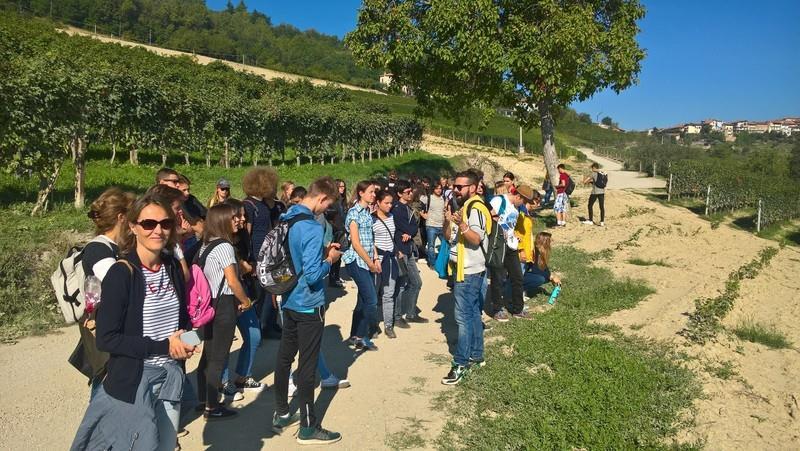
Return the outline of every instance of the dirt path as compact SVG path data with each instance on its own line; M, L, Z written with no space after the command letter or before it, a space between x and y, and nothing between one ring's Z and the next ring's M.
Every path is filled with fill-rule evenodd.
M703 347L691 345L676 334L686 325L686 313L692 311L696 298L715 295L722 289L729 272L752 259L762 248L776 244L726 226L715 229L689 211L660 204L613 186L608 190L606 228L578 224L577 217L583 215L589 190L581 186L572 197L578 202L566 229L551 229L556 245L569 244L590 252L606 251L610 256L603 264L619 276L643 279L657 291L633 309L617 312L599 321L616 324L626 333L672 342L679 350L690 356L689 364L702 381L706 397L696 401L695 426L682 431L678 438L686 441L707 440L708 450L800 449L800 354L796 349L774 350L739 340L723 331L717 342ZM318 391L317 404L325 426L343 433L343 441L330 449L379 449L412 444L419 448L433 448L445 416L431 406L431 398L446 388L438 383L449 363L448 338L453 342L452 298L436 275L422 268L424 287L418 304L431 323L398 331L398 340L378 339L379 352L357 355L344 344L356 296L353 285L331 305L322 348L333 371L351 380L353 387L338 391ZM4 408L0 414L0 449L62 449L68 446L88 401L88 390L82 377L65 362L78 337L75 328L64 328L57 334L24 339L15 345L0 345L0 363L9 382L3 393ZM800 343L798 303L800 254L796 248L784 248L756 279L743 282L740 298L724 324L730 327L746 316L775 325L795 343ZM181 441L185 449L298 449L291 436L273 437L268 426L273 410L274 392L270 389L234 405L242 412L237 419L221 424L208 424L195 418L187 428L191 433ZM527 181L541 180L542 162L539 157L527 157L522 161L510 156L492 156L498 167L507 167ZM257 354L254 374L271 387L277 341L266 341ZM472 152L458 143L427 139L423 146L444 156ZM663 262L666 266L640 266L629 263L634 258ZM724 378L711 369L729 364L734 374ZM624 171L610 180L627 181ZM197 359L188 364L193 374Z
M609 174L608 188L613 189L650 189L665 188L666 184L663 179L648 177L644 174L633 171L624 171L621 163L615 160L600 156L595 154L592 149L583 147L576 148L585 154L590 160L595 161L601 165L602 170Z

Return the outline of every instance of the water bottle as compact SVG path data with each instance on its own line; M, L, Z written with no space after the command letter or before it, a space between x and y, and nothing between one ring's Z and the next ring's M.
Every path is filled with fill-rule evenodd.
M561 285L556 285L551 294L549 298L548 303L549 305L553 305L555 302L560 293L561 289Z
M95 275L90 275L85 279L84 286L84 297L86 314L94 312L101 301L101 281Z

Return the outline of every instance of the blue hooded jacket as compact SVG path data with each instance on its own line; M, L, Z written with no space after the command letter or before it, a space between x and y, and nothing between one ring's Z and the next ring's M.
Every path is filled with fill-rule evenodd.
M283 308L303 313L307 313L312 310L325 304L325 278L329 273L331 266L323 257L323 247L324 227L314 219L297 221L289 230L288 242L291 258L298 277L298 283L289 293L283 303ZM281 220L286 221L299 214L306 214L314 216L310 209L299 204L291 206L287 212L281 216Z

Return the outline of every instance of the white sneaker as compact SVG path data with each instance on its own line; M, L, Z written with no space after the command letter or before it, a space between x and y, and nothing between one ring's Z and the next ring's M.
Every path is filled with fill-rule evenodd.
M583 224L590 225L594 225L594 222L590 220L585 220L580 222Z
M350 382L346 379L340 379L334 375L332 373L329 377L321 381L321 388L325 389L332 388L346 388L350 387Z
M598 226L603 227L605 226L604 222L602 220L598 225Z
M288 397L293 397L296 395L297 391L297 387L294 383L293 378L290 377L289 381L288 390Z

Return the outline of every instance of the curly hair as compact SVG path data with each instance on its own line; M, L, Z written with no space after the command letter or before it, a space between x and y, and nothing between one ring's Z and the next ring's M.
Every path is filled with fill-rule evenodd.
M243 178L242 185L245 195L261 199L271 199L274 197L276 188L278 181L278 174L273 168L265 167L257 167L248 171Z

